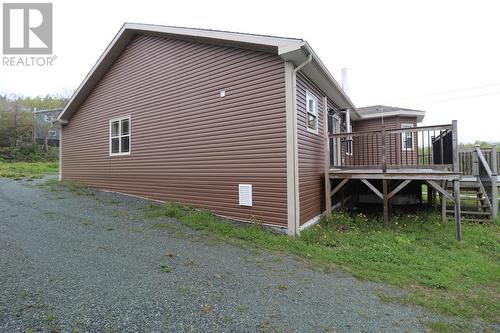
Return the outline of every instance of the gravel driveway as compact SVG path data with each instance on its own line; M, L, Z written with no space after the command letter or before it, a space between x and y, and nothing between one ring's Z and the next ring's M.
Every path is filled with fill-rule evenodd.
M148 201L110 193L62 190L32 182L14 181L0 178L0 332L46 331L153 332L162 331L179 332L413 332L422 330L421 321L436 318L416 308L381 302L375 294L381 289L388 293L403 292L372 283L358 280L345 273L325 273L313 269L303 262L287 255L255 250L220 241L215 237L199 233L183 226L173 219L149 220L142 218Z

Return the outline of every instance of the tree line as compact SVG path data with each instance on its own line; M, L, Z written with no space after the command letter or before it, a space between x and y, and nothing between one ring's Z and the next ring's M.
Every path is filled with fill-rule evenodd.
M16 95L0 95L0 147L20 147L29 143L32 143L33 133L35 126L33 111L47 109L55 109L64 107L69 100L69 96L55 95L51 95L32 97L27 97Z

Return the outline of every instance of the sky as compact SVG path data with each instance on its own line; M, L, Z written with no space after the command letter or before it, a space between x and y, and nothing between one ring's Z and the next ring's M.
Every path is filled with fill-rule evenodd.
M458 120L459 142L472 142L476 140L500 141L500 5L500 1L400 1L280 1L148 1L101 1L53 0L53 53L57 58L51 67L10 67L0 64L0 94L15 94L29 96L52 94L68 95L77 88L124 22L131 22L213 29L300 38L306 39L339 82L342 68L349 68L349 95L357 107L378 104L417 109L427 111L422 125L450 124L453 119Z

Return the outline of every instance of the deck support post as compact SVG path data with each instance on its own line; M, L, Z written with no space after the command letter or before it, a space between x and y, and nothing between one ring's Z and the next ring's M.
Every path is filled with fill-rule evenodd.
M456 181L453 181L454 194L455 198L455 213L456 239L460 242L462 238L461 231L461 217L460 196L460 181L458 180L454 180Z
M328 102L327 97L323 97L323 125L324 147L324 179L325 185L324 183L325 189L325 216L328 217L331 212L332 203L330 171L330 164L329 157L330 159L329 148L329 141L328 118Z
M438 207L439 199L438 192L434 192L433 201L433 210L436 211L437 211Z
M460 186L460 179L453 181L455 208L456 239L460 242L462 238L461 231L461 219ZM453 171L458 174L460 172L459 167L458 137L458 130L457 121L453 119L452 124L452 142L453 164Z
M432 187L428 186L427 197L427 204L428 206L432 206L433 199L434 195L434 192Z
M492 168L491 166L492 172L492 179L491 177L492 183L492 203L491 201L492 209L492 218L493 222L495 222L498 215L499 202L498 197L498 186L497 182L498 178L497 172L498 168L497 163L498 163L497 158L497 152L496 145L492 144L492 153L491 160Z
M446 195L445 197L442 193L441 196L441 214L442 222L445 222L446 220L446 204L447 206L446 199ZM446 190L447 188L447 182L445 179L443 188Z
M384 223L386 227L389 225L389 207L388 188L388 181L385 179L384 178L382 182L383 188L383 213Z

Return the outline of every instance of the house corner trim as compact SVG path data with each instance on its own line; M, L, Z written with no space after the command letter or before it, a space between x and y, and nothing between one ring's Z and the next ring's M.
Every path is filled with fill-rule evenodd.
M298 147L297 128L296 97L295 84L296 76L294 71L295 67L291 62L285 62L285 78L286 100L286 146L287 178L287 229L289 235L297 235L299 232L299 211L299 193L298 189L299 185L298 174Z
M58 171L58 180L61 181L62 179L62 148L63 141L62 133L63 135L63 130L62 126L59 126L59 152Z

